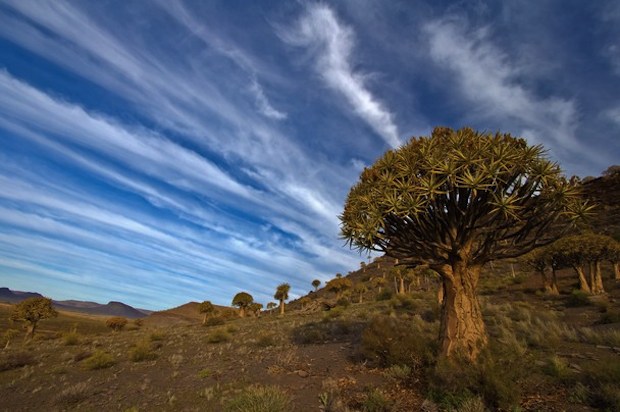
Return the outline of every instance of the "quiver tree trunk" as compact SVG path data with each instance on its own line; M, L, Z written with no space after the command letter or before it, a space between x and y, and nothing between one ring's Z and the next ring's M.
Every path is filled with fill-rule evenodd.
M399 279L399 294L405 294L405 289L404 278L402 277L400 278Z
M285 304L283 299L282 301L281 299L279 308L280 310L280 315L284 315L285 311Z
M591 293L591 289L587 279L585 275L585 272L583 266L579 265L575 265L574 268L579 278L580 290L589 294Z
M557 283L556 269L552 267L552 274L550 282L548 288L545 289L546 292L552 295L559 295L559 289Z
M24 340L31 339L33 338L36 330L37 324L37 322L31 322L28 324L27 331L27 332Z
M600 261L594 261L590 263L590 269L591 289L592 294L604 294L605 292L602 279L601 268Z
M480 306L476 292L480 271L480 266L469 266L461 261L449 266L442 267L440 273L442 277L444 294L440 330L440 349L441 355L448 357L455 355L463 356L474 361L487 344L488 340Z
M616 281L620 281L620 262L612 262L612 264L614 272L614 278Z

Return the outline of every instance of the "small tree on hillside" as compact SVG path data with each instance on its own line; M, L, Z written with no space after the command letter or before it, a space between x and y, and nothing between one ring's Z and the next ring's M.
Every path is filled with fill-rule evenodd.
M550 280L546 272L548 268L552 267L552 265L554 258L550 247L544 247L533 250L521 258L522 262L531 267L532 269L540 274L542 283L542 288L547 294L558 295L559 291L555 274L555 267Z
M363 303L363 297L364 293L366 293L368 289L366 285L363 283L359 283L355 285L353 290L359 297L358 303Z
M316 279L312 281L312 285L314 288L315 292L317 291L319 286L320 286L321 282L320 280Z
M249 306L253 301L253 297L249 293L243 292L238 292L234 297L232 303L233 306L237 306L239 309L239 316L244 318L246 311Z
M347 278L337 277L331 280L326 284L325 288L329 291L334 292L336 296L336 300L339 300L342 296L344 291L349 290L352 286L352 282Z
M362 172L359 182L352 188L347 198L341 219L342 235L351 246L364 250L380 251L411 267L426 264L440 275L445 293L441 311L440 334L440 351L443 357L461 353L473 361L488 343L488 339L476 291L481 269L485 264L494 260L517 257L553 241L561 234L560 230L588 212L591 208L580 200L577 184L564 178L558 165L546 159L542 146L529 146L526 140L499 133L493 134L480 133L468 128L457 130L439 127L434 129L430 137L414 138L398 149L388 151L373 165Z
M28 322L28 330L25 338L33 338L39 321L58 316L58 312L53 308L51 299L42 297L33 297L24 300L13 307L10 317L10 321L23 321Z
M382 288L384 287L386 283L386 279L382 277L375 277L371 279L371 283L372 287L377 289L379 294L382 292Z
M260 315L260 313L263 308L263 304L254 302L249 305L248 310L254 317L259 317Z
M289 298L288 293L290 290L290 285L287 283L282 283L277 287L276 292L274 295L275 299L279 300L280 304L280 313L282 316L285 312L285 301Z
M127 324L128 323L128 319L124 317L111 317L106 320L106 326L111 329L114 331L112 332L118 332L122 330Z
M278 305L274 302L269 302L266 307L271 313L272 315L273 313L273 308L274 310L277 306Z
M214 305L209 301L203 301L199 306L199 313L204 314L203 320L202 324L205 325L207 321L208 316L209 316L213 315L216 311L216 309Z

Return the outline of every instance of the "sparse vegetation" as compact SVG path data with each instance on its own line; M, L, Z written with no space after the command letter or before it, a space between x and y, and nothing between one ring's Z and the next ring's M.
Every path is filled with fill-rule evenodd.
M108 368L114 365L116 362L113 356L110 354L101 350L97 350L91 355L83 360L82 363L83 367L88 370L96 370Z
M290 397L282 390L274 386L251 386L235 397L226 403L224 410L227 412L288 412L290 405Z
M118 332L122 330L128 323L128 319L127 319L123 317L113 317L106 320L106 326L111 329L115 332Z

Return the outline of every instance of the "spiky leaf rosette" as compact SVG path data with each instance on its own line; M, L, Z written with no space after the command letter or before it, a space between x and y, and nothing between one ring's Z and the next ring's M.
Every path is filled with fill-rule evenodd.
M547 159L541 145L529 146L524 139L513 137L509 134L485 134L466 128L455 130L447 128L435 128L430 137L413 138L399 149L388 151L373 165L362 172L359 182L353 187L348 195L341 219L341 233L351 246L363 250L382 251L409 264L422 263L439 264L465 258L471 263L482 264L492 260L518 256L555 239L559 233L550 227L566 226L588 213L592 207L581 201L577 185L563 176L558 165Z

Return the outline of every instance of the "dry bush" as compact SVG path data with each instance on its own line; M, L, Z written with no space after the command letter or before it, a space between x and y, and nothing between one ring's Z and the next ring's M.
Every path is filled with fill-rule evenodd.
M399 365L406 365L415 370L428 365L432 362L436 349L437 325L424 322L420 317L415 317L410 321L384 316L376 316L362 332L361 349L361 356L382 366Z
M251 386L227 402L224 408L225 412L289 412L291 403L290 396L276 386Z
M208 327L215 326L225 325L225 320L224 318L219 316L214 316L216 317L209 317L207 320L204 324L204 326Z
M292 330L291 337L294 343L301 344L321 344L330 341L338 342L348 340L354 334L358 333L361 329L362 323L350 320L339 319L337 320L330 320L324 319L320 322L312 322L301 325Z
M90 356L82 361L82 365L85 369L90 370L95 370L107 368L113 366L116 362L113 356L101 350L97 350Z
M367 392L364 400L362 404L362 412L388 412L392 411L392 403L388 397L385 396L383 392L376 388L372 388Z
M0 372L15 369L34 364L35 363L35 359L33 355L29 353L25 352L11 352L7 353L3 352L0 352Z
M85 400L90 396L89 391L89 386L87 382L81 382L66 388L61 391L57 396L55 402L58 405L62 407L69 407L71 408L77 406L81 402Z
M123 317L113 317L106 320L106 326L111 329L115 332L117 332L121 330L127 325L128 321L129 320Z
M157 359L158 355L154 350L153 345L149 342L145 340L135 343L135 345L131 350L129 355L130 359L134 362L138 362Z
M206 338L207 343L218 343L227 342L231 340L232 339L232 335L225 330L223 329L215 329L217 330L213 330Z

